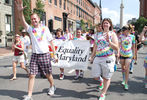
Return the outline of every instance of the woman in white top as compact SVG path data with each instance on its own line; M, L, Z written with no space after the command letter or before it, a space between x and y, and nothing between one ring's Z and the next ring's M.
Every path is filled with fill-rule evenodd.
M94 48L91 58L92 60L94 56L95 57L93 62L92 69L92 74L94 78L99 78L101 75L103 79L103 88L101 94L99 98L99 100L105 100L105 95L110 84L111 78L113 74L114 70L115 59L114 50L118 51L118 40L116 34L112 31L113 27L111 19L107 18L105 18L102 22L102 26L103 32L98 33L95 39Z

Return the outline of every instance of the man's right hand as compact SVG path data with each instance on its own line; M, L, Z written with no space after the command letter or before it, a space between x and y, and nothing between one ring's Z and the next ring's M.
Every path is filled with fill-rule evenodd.
M21 12L23 11L25 7L23 7L23 1L21 0L15 0L15 4L18 11Z

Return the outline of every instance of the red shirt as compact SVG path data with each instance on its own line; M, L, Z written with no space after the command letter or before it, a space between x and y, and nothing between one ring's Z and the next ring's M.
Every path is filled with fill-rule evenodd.
M14 50L14 56L19 56L23 54L23 51L20 50L16 48ZM20 43L16 45L17 47L22 48L21 42L18 42Z

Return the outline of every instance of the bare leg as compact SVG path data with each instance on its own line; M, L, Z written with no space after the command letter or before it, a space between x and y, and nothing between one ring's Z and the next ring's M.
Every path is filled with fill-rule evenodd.
M129 71L131 60L132 59L126 59L125 62L125 67L126 65L125 70L125 84L129 83L128 82L129 76Z
M103 81L104 87L102 91L102 94L106 94L107 91L110 84L111 79L110 81L110 79L103 78Z
M34 85L35 80L35 76L37 75L31 75L29 76L28 89L28 96L30 96L31 98L32 94Z
M25 67L23 62L20 62L20 64L21 68L25 70L29 76L29 72L27 68Z
M54 83L52 74L47 74L46 76L50 84L50 87L54 86Z
M76 74L76 76L79 76L79 70L75 70Z
M63 73L64 73L64 68L60 68L60 72Z
M145 68L145 76L147 76L147 68Z
M17 62L13 62L13 77L9 80L15 80L16 78L16 68Z
M125 60L123 59L120 60L122 71L123 81L125 81Z

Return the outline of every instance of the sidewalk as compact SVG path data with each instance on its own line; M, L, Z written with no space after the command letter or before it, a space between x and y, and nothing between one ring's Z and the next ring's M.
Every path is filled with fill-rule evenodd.
M10 47L6 47L4 48L0 47L0 57L13 55L13 53Z

